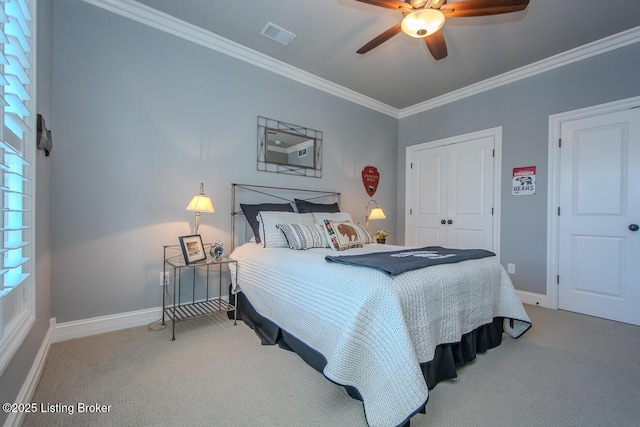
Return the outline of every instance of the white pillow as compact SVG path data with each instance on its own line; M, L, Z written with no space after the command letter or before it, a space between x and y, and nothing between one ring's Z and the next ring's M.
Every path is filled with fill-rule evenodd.
M341 221L339 222L346 221L353 222L351 215L347 212L337 212L333 213L323 212L314 212L313 215L315 223L320 224L324 226L324 220L337 221Z
M290 249L301 250L313 248L324 248L328 247L328 243L326 237L323 226L319 224L306 225L304 224L278 224L277 226L284 234Z
M281 230L277 228L277 224L297 224L314 225L313 214L309 213L302 214L292 212L262 211L258 213L257 218L259 222L259 232L261 241L264 247L282 247L287 248L289 245L285 236Z

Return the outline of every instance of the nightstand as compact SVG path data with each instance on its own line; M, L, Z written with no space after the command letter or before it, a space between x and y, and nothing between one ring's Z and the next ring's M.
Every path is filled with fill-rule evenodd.
M164 256L163 311L162 322L164 326L166 317L172 321L172 341L175 340L175 325L179 322L215 314L223 311L227 312L234 311L234 324L237 324L237 316L236 307L223 298L222 291L223 273L224 267L229 271L229 264L238 262L227 257L215 258L209 258L189 264L185 263L180 245L164 245ZM191 281L187 276L183 281L183 275L191 271ZM214 284L216 273L218 285L216 294ZM170 287L170 281L172 281L173 294L169 293ZM237 266L235 267L236 277L237 283ZM206 243L205 248L211 245Z

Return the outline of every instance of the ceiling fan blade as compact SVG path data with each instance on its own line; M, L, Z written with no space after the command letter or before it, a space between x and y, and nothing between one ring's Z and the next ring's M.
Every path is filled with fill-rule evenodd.
M399 10L412 10L411 4L396 0L356 0L356 1L376 6L390 9Z
M435 60L440 60L448 56L448 54L446 42L443 35L442 29L431 35L424 38L427 47Z
M360 48L357 52L359 54L363 54L369 51L383 43L399 33L401 30L401 24L399 23L379 35Z
M463 17L484 16L500 14L514 12L523 10L529 5L529 0L470 0L452 3L448 3L442 6L439 10L447 17Z

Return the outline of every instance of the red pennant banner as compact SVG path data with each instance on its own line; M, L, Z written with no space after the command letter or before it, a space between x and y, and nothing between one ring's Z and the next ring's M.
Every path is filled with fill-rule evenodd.
M370 197L374 195L377 189L379 181L380 176L377 168L371 166L367 166L362 170L362 175L363 183L367 193Z

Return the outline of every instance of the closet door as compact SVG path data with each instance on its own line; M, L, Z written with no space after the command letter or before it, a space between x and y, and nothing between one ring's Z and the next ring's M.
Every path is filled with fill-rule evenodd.
M406 226L405 243L409 246L441 246L453 248L481 248L493 251L494 156L494 136L482 136L443 145L429 146L411 152L407 193L407 198L409 214Z
M411 231L406 235L405 242L406 246L447 246L447 236L446 219L448 215L447 195L448 185L448 146L439 147L421 150L414 153L411 160L411 184L410 221L407 225ZM445 224L441 224L441 220L445 220Z
M447 199L448 215L446 219L446 246L454 248L480 248L493 251L493 220L492 216L493 200L493 138L487 137L481 139L464 142L448 146L448 184Z

